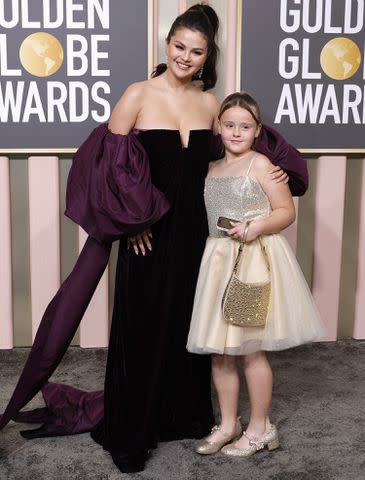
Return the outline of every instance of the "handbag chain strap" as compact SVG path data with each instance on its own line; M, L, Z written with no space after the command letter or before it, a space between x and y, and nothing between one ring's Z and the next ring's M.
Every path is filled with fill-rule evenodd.
M248 220L245 225L245 227L243 235L243 239L239 246L238 252L233 269L233 274L237 274L237 271L238 267L246 240L249 226L252 220ZM268 255L266 251L266 249L262 242L261 237L261 236L257 237L257 238L259 242L261 249L267 268L268 272L270 272L270 265Z

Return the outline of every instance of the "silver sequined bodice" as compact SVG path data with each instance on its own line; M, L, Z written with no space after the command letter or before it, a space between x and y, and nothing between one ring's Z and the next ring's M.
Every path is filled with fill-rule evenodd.
M205 185L204 196L208 219L209 235L213 237L226 237L225 233L217 229L216 225L219 216L240 220L246 220L269 215L271 209L269 201L258 182L248 175L243 176L209 177L205 178Z

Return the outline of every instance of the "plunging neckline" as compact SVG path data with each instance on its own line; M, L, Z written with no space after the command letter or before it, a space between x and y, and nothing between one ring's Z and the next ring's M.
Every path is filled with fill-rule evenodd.
M171 132L177 135L178 135L180 142L180 146L182 150L186 150L189 149L190 144L192 135L196 132L203 132L205 131L213 133L212 129L210 128L190 129L188 132L187 144L185 145L183 142L180 130L176 129L162 128L135 128L131 129L134 131L147 132L153 131L162 132L162 131Z

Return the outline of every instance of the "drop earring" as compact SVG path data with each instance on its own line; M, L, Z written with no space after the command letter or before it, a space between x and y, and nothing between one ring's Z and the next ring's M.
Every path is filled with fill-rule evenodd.
M203 74L204 65L203 65L200 70L199 70L197 75L199 79L201 79Z

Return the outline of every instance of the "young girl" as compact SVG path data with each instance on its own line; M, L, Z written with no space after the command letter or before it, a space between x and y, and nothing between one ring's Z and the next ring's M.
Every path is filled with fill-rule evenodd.
M272 372L265 355L264 350L280 350L318 339L322 336L321 322L309 290L299 266L286 241L279 233L295 220L295 210L288 185L270 180L268 173L272 167L270 159L254 150L255 141L260 133L261 121L259 108L255 100L246 93L234 93L224 100L219 113L219 128L225 149L225 156L221 159L211 163L205 183L205 198L209 227L209 233L200 269L187 347L190 352L202 354L212 354L212 373L220 407L221 424L213 428L211 434L196 444L195 451L201 454L211 454L220 451L228 455L249 456L267 446L269 450L279 447L279 436L276 428L269 420L269 410L272 393ZM238 275L254 275L249 281L258 281L257 275L265 274L265 261L260 252L259 236L269 256L271 284L270 302L265 327L240 327L226 322L222 313L222 299L236 259L240 242L246 241L240 263ZM239 390L239 379L236 364L237 355L242 359L251 407L250 418L247 430L243 432L237 413ZM216 227L219 216L237 220L230 222L231 228L225 233Z

